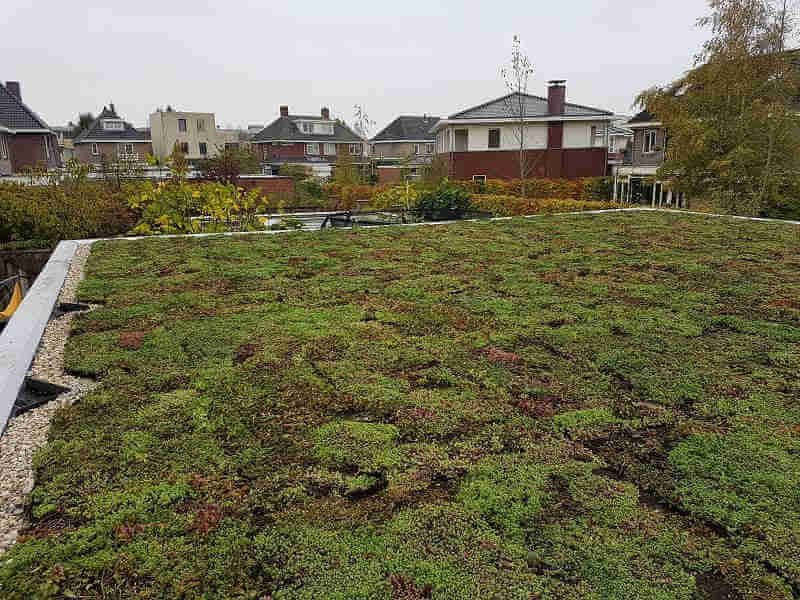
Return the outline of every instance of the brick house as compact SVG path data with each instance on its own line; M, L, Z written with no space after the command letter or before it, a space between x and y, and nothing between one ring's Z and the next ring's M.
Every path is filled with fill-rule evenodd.
M58 168L61 163L56 136L46 123L27 106L22 102L21 87L19 83L10 81L4 85L0 84L0 175L9 175L21 172L28 168L39 167L49 169Z
M439 121L439 117L425 116L399 116L371 140L371 159L377 163L378 182L382 184L401 181L405 175L411 178L417 177L421 169L430 164L435 152L436 135L431 129Z
M331 175L339 155L345 152L349 153L356 164L366 164L364 140L340 120L331 119L329 108L322 108L319 116L310 116L290 115L288 106L280 106L280 117L252 137L251 144L262 164L263 171L267 174L277 174L280 167L285 164L296 164L305 166L311 175L322 177L327 177Z
M607 170L608 129L614 115L610 111L566 102L566 88L564 80L550 81L547 98L524 94L511 94L455 114L438 122L434 129L436 133L436 155L448 161L451 178L481 180L487 178L511 179L520 177L519 158L519 111L524 115L524 148L530 177L573 178L605 175Z
M80 162L96 165L126 161L144 163L148 155L152 155L153 151L149 129L139 130L123 120L117 113L112 102L108 107L104 107L100 114L89 127L80 133L73 141L74 155Z
M686 206L686 196L672 191L668 183L659 179L657 175L659 168L664 164L667 152L668 137L666 128L654 115L644 110L629 120L625 126L634 133L625 153L622 163L614 168L614 198L628 202L648 203L654 206L669 205Z

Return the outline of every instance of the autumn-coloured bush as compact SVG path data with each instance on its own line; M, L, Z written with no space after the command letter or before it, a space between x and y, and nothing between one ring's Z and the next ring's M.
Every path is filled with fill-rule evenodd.
M529 179L525 180L526 197L535 199L548 198L563 198L577 200L610 200L612 193L612 179L605 177L592 177L594 178L570 179L553 179L541 178ZM480 194L516 196L521 196L522 180L510 180L490 179L484 183L465 181L452 182L471 193Z
M474 194L471 200L473 210L488 212L496 216L518 216L567 212L575 212L589 210L599 210L619 207L616 203L608 201L586 200L576 200L568 198L558 199L551 198L541 199L522 198L518 196L510 195Z
M349 210L357 207L360 202L368 203L372 200L376 193L384 189L383 187L362 184L350 185L343 185L335 183L323 184L323 189L327 198L326 207L333 210Z
M125 202L126 195L135 184L125 184L122 190L114 190L102 182L83 179L77 181L53 182L46 185L24 185L13 183L0 183L0 243L34 240L40 245L53 244L59 240L114 236L125 232L135 223L136 213Z

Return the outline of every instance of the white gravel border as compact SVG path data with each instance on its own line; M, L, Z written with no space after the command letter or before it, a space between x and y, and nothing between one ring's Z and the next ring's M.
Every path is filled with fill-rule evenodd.
M33 362L28 372L29 376L68 387L72 390L62 395L58 399L23 414L9 421L7 429L0 439L0 555L15 543L20 532L26 525L24 511L27 499L34 486L33 457L36 451L46 443L52 418L59 408L76 403L95 383L71 376L64 372L63 360L65 344L70 332L75 313L68 313L48 322ZM78 248L59 296L59 302L75 302L77 287L83 277L84 267L92 246L88 244L82 244Z

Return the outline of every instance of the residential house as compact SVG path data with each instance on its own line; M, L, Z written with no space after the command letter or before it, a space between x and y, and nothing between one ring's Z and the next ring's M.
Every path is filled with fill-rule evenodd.
M41 167L49 169L59 167L61 163L55 135L45 122L22 101L21 87L19 82L9 81L4 85L0 83L0 175L9 175L21 172L29 168Z
M99 116L73 140L74 154L77 159L84 163L96 165L126 161L144 163L148 155L152 155L153 151L149 129L137 129L120 117L112 103L108 107L104 107Z
M364 140L340 120L331 118L329 109L323 107L319 116L310 116L290 115L288 106L281 106L279 117L252 138L251 143L262 163L262 169L267 174L276 174L283 164L296 164L305 166L311 175L323 178L330 176L339 156L343 153L348 153L358 165L365 163Z
M614 167L614 198L625 202L648 203L654 206L669 205L685 206L686 199L682 193L673 192L668 182L663 181L657 177L659 168L664 164L668 141L667 131L662 122L645 109L629 120L625 126L634 133L629 147L622 164Z
M519 144L520 129L524 129L524 153L529 177L572 178L605 175L607 170L608 129L614 114L606 110L566 102L566 85L561 79L549 82L548 97L514 93L455 114L435 124L437 155L447 161L451 178L482 181L488 178L514 179L520 177ZM520 113L525 127L520 127Z
M195 161L216 156L226 145L239 143L239 131L223 130L217 127L214 113L176 111L169 107L164 110L158 110L150 115L149 120L154 156L163 163L177 145L189 161Z
M436 134L431 130L440 118L425 116L399 116L371 140L371 157L377 164L378 183L390 183L400 181L405 177L416 178L424 167L429 165L435 153Z

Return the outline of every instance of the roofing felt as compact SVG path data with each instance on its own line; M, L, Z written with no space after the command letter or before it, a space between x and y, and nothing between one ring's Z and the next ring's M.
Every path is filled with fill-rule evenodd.
M565 103L565 109L563 115L552 115L549 111L547 98L525 94L513 93L460 112L450 116L449 119L478 119L515 118L519 113L518 104L521 97L525 116L529 118L556 116L565 116L569 117L588 116L606 117L614 115L611 111L570 103Z
M286 117L280 117L264 128L252 138L252 142L287 141L294 141L303 142L307 141L316 142L324 141L335 142L359 142L363 141L356 133L343 123L337 120L330 121L334 126L334 135L303 133L298 126L297 121L313 121L318 122L322 119L318 116L309 116L291 115Z
M49 129L46 123L42 120L19 99L9 91L4 85L0 84L0 125L12 130L35 129Z
M393 121L373 138L372 142L410 141L431 140L435 140L436 135L430 131L439 120L439 117L423 116L400 116Z

